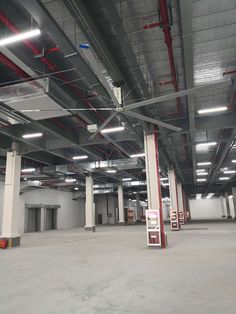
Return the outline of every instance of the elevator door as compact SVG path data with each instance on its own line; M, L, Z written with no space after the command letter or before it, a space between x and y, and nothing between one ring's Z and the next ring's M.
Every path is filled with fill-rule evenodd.
M36 232L40 231L41 208L28 208L27 223L26 232Z
M48 230L57 229L57 209L53 208L55 209L47 208L46 210L46 214L45 229Z

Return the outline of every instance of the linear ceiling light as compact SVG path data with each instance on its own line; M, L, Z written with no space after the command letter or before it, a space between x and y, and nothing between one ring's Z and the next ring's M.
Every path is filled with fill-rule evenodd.
M169 186L169 183L162 183L163 186Z
M206 172L199 172L198 171L197 176L204 176L209 174Z
M131 178L123 178L122 181L131 181L133 179Z
M37 36L41 34L41 31L38 29L34 29L36 30L30 30L32 31L25 32L12 36L6 38L0 39L0 46L4 46L9 44L21 41Z
M106 171L108 173L116 173L118 171L111 169Z
M229 177L219 177L219 180L224 181L229 180L231 178Z
M224 171L224 174L231 174L236 173L236 170L228 170Z
M199 200L202 198L202 194L196 194L196 199Z
M65 182L75 182L77 180L74 178L67 178L66 177Z
M71 159L76 160L81 160L89 158L88 157L88 155L79 155L75 156Z
M198 143L196 146L197 149L204 149L208 147L217 145L217 142L209 142L205 143Z
M203 114L212 113L225 111L227 110L227 106L220 106L222 107L217 107L205 109L199 110L198 111L199 114Z
M26 134L22 135L22 138L26 139L33 138L42 137L43 134L41 133L28 133L30 134Z
M199 182L205 182L206 180L206 178L200 178L195 181Z
M197 165L200 166L211 165L211 162L198 162ZM236 161L235 160L235 162L236 162Z
M209 199L213 197L214 195L214 193L209 193L206 197L206 199Z
M196 171L197 173L201 172L205 172L205 169L197 169Z
M22 169L21 172L24 173L28 173L33 172L37 169L33 168L24 168L26 169Z
M236 160L232 160L232 163L236 163Z
M160 178L160 181L168 181L168 180L167 176L166 178L161 177L163 178Z
M105 128L100 132L104 134L105 132L105 134L108 133L113 133L123 131L125 130L125 127L124 126L121 126L117 127L109 128Z
M137 153L139 154L133 154L129 156L132 158L141 157L145 157L145 153Z

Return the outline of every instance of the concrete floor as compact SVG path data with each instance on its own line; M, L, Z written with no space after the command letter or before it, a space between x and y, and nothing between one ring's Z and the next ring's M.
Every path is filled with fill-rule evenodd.
M74 229L66 231L54 231L24 235L22 239L22 247L13 249L0 250L0 313L35 314L61 313L65 314L74 313L130 313L191 314L200 313L204 314L219 313L232 314L236 312L236 303L235 299L236 287L236 224L210 224L192 224L185 226L181 232L168 232L169 248L165 250L146 248L145 226L113 227L97 227L97 233L86 233L81 229Z

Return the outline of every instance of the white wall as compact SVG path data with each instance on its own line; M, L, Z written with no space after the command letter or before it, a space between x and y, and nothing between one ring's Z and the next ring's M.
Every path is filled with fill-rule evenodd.
M58 209L57 224L57 229L64 229L71 228L79 226L84 226L85 216L85 202L84 198L80 198L76 200L72 200L73 194L69 192L60 191L52 189L38 189L23 193L21 196L20 214L20 233L23 233L24 228L24 224L25 216L24 218L25 210L25 204L35 204L58 205L62 206ZM4 182L0 182L0 233L1 235L2 223L3 196L4 194Z
M220 198L213 198L211 199L207 199L195 200L197 199L192 200L190 199L189 201L191 217L193 219L218 219L222 218L222 213L226 215L226 206L224 197L222 202ZM234 213L233 208L232 199L230 199L230 203L231 215L234 216Z

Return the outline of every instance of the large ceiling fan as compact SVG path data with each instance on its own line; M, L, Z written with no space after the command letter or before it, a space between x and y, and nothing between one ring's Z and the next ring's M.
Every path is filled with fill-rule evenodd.
M110 115L97 129L89 138L89 141L93 139L98 133L100 133L113 118L120 114L124 114L124 115L136 118L138 120L148 122L158 126L162 127L178 132L182 130L181 128L175 126L168 123L163 122L133 111L138 108L162 102L179 97L190 95L208 88L228 85L232 83L231 79L226 80L220 80L210 83L202 85L197 86L190 89L184 90L177 92L161 96L146 100L127 105L122 106L118 105Z

